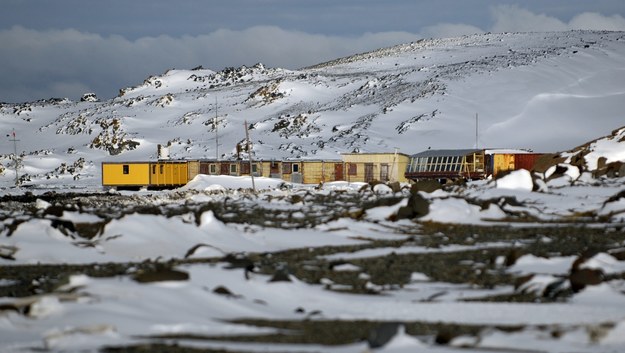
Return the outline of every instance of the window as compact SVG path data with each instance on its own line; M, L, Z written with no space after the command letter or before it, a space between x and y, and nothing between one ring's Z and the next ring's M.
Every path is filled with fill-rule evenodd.
M156 165L152 165L152 172L150 173L155 174L156 174Z
M235 164L230 164L230 174L237 174L237 165Z
M160 174L163 174L164 169L164 165L160 164L162 165L159 165L159 170Z
M257 164L252 164L252 173L253 173L257 174L258 172L258 168Z
M300 172L300 168L299 164L295 163L293 163L292 166L292 172L294 173L298 173Z
M349 163L348 166L348 175L357 175L357 164L353 163Z
M129 165L125 164L123 166L123 174L129 174Z
M217 171L216 164L210 164L209 167L209 173L212 174L217 174Z
M383 181L389 181L390 176L389 173L389 165L384 163L380 165L380 180Z

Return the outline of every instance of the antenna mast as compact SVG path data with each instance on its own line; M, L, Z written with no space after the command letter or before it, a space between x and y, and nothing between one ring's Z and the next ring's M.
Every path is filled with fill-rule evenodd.
M479 148L478 141L478 115L476 112L475 119L475 148L477 149Z
M15 187L19 186L18 164L17 147L16 142L21 141L17 139L16 138L16 134L14 128L11 135L6 135L11 137L10 141L12 141L14 145L14 158L15 178Z
M219 155L218 148L219 150L218 129L218 122L217 111L218 107L217 102L217 98L215 95L215 116L214 121L215 129L216 153L216 160L219 160Z

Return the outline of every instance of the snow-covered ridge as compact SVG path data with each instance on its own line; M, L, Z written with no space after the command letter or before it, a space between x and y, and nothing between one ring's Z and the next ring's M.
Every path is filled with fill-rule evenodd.
M495 46L517 50L525 49L531 52L540 52L544 54L577 46L586 48L597 43L596 41L585 39L583 34L590 33L601 33L589 31L572 31L568 32L528 33L498 33L476 34L450 38L421 39L414 42L389 47L333 60L308 67L305 69L325 68L343 64L347 64L370 59L376 59L407 54L416 54L438 49L447 49L451 50L459 48L491 47ZM606 31L602 33L610 36L611 32ZM553 46L557 42L560 46Z
M247 120L254 155L259 158L337 158L341 152L391 152L398 148L400 152L410 154L428 149L484 147L520 148L543 152L563 151L605 135L622 125L625 100L625 32L573 31L548 33L493 33L445 39L425 40L353 56L295 71L264 67L261 63L250 67L228 68L219 72L199 67L191 70L170 70L161 75L151 76L138 86L122 89L117 98L99 102L72 102L63 98L20 104L0 104L0 130L7 133L15 129L17 140L15 147L21 157L20 176L29 183L63 183L99 185L100 162L155 159L157 144L168 146L172 158L230 158L236 155L236 147L245 137L243 123ZM13 184L13 143L7 139L0 146L0 185ZM62 165L73 165L81 157L85 168L70 176L49 176ZM476 142L476 114L479 118L479 136Z

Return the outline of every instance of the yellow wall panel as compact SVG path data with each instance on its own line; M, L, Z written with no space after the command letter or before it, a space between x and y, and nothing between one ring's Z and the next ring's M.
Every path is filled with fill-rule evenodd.
M150 184L149 171L149 163L134 163L130 162L128 163L102 163L102 185L107 186L147 186ZM127 174L124 173L124 167L127 166Z
M510 170L514 170L514 154L495 154L494 157L493 174L495 177L498 173Z

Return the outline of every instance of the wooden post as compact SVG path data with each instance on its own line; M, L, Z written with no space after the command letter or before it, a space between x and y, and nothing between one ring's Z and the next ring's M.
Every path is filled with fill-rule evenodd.
M248 153L249 163L250 173L252 184L253 192L256 193L254 176L253 174L253 170L252 165L253 167L252 154L250 148L250 144L247 120L244 121L244 122L246 137L246 148Z

